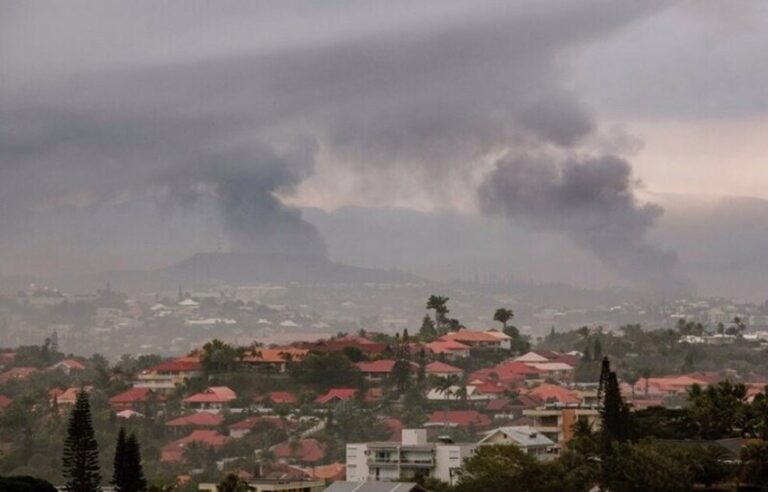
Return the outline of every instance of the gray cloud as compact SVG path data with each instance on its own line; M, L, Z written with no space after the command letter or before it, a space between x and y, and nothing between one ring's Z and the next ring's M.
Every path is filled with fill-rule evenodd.
M575 50L617 31L654 10L661 2L622 4L605 0L582 2L447 2L438 9L433 4L405 2L384 7L341 3L319 10L306 4L310 17L300 27L290 23L297 6L226 9L225 13L199 8L205 23L196 30L168 20L179 36L169 36L164 24L153 18L147 31L134 32L150 14L126 12L113 5L100 9L89 40L77 15L40 40L30 55L6 46L0 49L0 60L16 68L0 98L10 117L0 123L0 204L4 205L0 225L18 223L28 210L84 197L90 207L109 202L125 192L140 199L156 185L167 187L174 203L194 203L204 194L214 195L223 227L236 249L271 250L286 244L304 245L296 251L325 254L321 238L284 199L312 174L318 159L360 184L353 199L364 202L369 189L382 193L422 193L439 204L450 203L448 189L475 194L469 179L489 158L512 150L545 151L551 147L584 151L579 146L597 130L597 122L570 88L568 58ZM622 217L598 210L618 203L591 195L622 184L617 165L582 164L558 168L544 162L522 173L504 160L492 173L510 187L518 177L539 179L551 201L579 191L586 210L575 213L576 220L555 220L537 204L523 213L509 213L511 218L561 231L619 271L629 272L655 262L668 267L672 260L641 241L655 215L635 206L629 184L616 195L624 197ZM626 263L618 251L581 239L572 223L581 223L595 233L603 220L607 239L634 248ZM39 27L41 12L29 17L17 3L14 20ZM53 62L50 72L30 59L29 55ZM69 72L56 54L72 59L77 72ZM117 40L120 35L137 40L135 49ZM318 147L294 143L308 136ZM568 189L557 188L559 169ZM158 15L173 18L174 11L159 10ZM563 215L573 209L553 203ZM70 33L75 44L61 43ZM578 180L596 178L595 186ZM381 178L398 175L394 184ZM576 171L595 171L581 178Z

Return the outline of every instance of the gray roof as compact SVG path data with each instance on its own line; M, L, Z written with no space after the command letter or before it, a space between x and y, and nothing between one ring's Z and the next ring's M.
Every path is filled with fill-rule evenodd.
M416 483L410 482L394 482L372 481L359 482L337 481L324 490L327 492L420 492L425 490Z
M505 426L487 432L483 438L478 444L482 444L487 438L499 432L501 432L517 443L521 447L555 446L554 442L539 431L529 426Z

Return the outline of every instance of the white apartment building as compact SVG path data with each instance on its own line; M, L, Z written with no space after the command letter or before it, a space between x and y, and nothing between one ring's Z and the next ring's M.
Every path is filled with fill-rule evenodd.
M376 442L348 444L346 450L347 480L356 482L373 481L386 481L407 480L420 475L424 477L432 477L453 485L456 480L456 472L461 466L464 460L473 454L475 444L428 443L426 429L403 429L401 442Z

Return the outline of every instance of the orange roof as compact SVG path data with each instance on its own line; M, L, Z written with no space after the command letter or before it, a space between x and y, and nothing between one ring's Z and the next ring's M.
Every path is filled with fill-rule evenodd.
M0 384L5 383L12 380L25 379L38 371L38 369L31 367L15 367L1 374L0 375Z
M391 373L397 361L385 359L383 360L379 360L368 362L360 362L356 364L357 368L362 372L367 373L372 373L387 374Z
M259 349L258 348L255 354L246 355L243 359L244 362L253 363L283 363L289 360L298 361L303 359L308 354L309 350L292 347L283 347L281 348Z
M451 332L439 338L442 340L450 340L457 341L461 343L472 342L492 342L497 343L500 341L499 337L493 335L485 332L481 332L465 330L461 330L456 332Z
M68 367L71 370L82 370L87 369L85 365L78 361L73 359L65 359L52 365L51 368L56 368L63 365Z
M132 388L108 399L111 404L128 404L146 402L154 392L149 388ZM158 400L165 400L165 396L157 395Z
M425 345L432 353L437 354L447 353L459 351L468 351L471 347L469 346L454 340L439 340L437 341L431 342Z
M298 402L298 398L294 395L288 392L282 391L274 391L276 392L271 392L259 399L266 399L270 401L275 404L292 404Z
M236 399L237 397L236 393L228 387L220 386L222 387L210 387L203 391L190 396L183 400L184 403L227 403Z
M459 374L463 373L463 370L457 367L444 363L440 361L435 361L426 365L425 370L426 374L441 374L446 373Z
M489 426L492 422L489 417L474 410L467 410L463 411L437 411L433 412L429 419L428 423L433 425L444 424L454 425L460 427L468 427L473 426L482 428Z
M305 438L298 441L298 447L292 446L290 442L286 441L276 445L273 449L275 456L282 459L292 459L303 462L314 462L321 461L325 456L325 450L320 442L313 438Z
M202 372L202 366L199 360L195 359L190 359L189 357L185 357L165 362L157 365L148 369L147 372L166 372L170 373L191 372Z
M580 402L580 399L576 393L564 387L552 384L548 384L544 383L526 392L527 395L535 397L546 403L555 401L564 404L575 404Z
M12 402L12 400L6 396L1 394L0 395L0 409L8 407Z
M349 388L332 388L325 394L318 397L315 402L319 404L325 404L334 401L334 400L345 401L349 400L353 398L357 392L357 389Z
M165 423L166 426L171 427L182 427L186 426L203 427L216 427L222 424L224 418L220 415L207 412L198 412L192 414L173 419Z
M342 463L332 463L332 464L313 467L311 470L307 470L308 474L314 478L319 479L336 481L345 479L346 473L346 465Z
M168 462L175 462L182 461L185 450L189 444L196 442L206 446L217 448L223 445L229 439L214 430L195 430L189 435L183 438L173 442L162 448L161 453L161 461Z
M278 417L250 416L229 426L229 429L234 430L251 430L258 424L262 423L269 424L273 427L279 429L286 429L291 427L288 422Z

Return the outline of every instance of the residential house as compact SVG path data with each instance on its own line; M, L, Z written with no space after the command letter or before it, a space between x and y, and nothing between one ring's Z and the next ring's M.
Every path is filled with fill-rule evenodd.
M6 408L12 404L13 400L4 395L0 394L0 411L4 410Z
M147 388L136 388L134 387L114 396L109 399L109 404L113 411L117 412L128 409L137 410L149 404L153 401L158 402L165 402L165 396L157 394L154 390Z
M169 420L165 424L166 427L179 431L183 429L193 428L206 429L215 429L222 425L225 419L221 415L205 411L201 411Z
M259 478L251 478L246 480L249 492L321 492L327 489L325 480L319 479L281 479ZM198 485L198 491L203 492L219 492L218 484L214 483L202 483Z
M58 370L62 372L67 375L74 371L81 371L86 369L86 366L82 363L76 360L72 359L64 359L54 364L47 369L53 371Z
M267 348L257 349L251 354L246 355L243 359L244 363L277 373L284 373L287 369L288 365L293 362L298 362L304 359L309 352L307 349L302 349L294 347L283 347L279 348Z
M553 406L546 406L534 409L525 409L522 414L531 420L531 426L543 434L555 443L555 449L562 449L570 440L573 436L573 427L576 422L580 420L584 421L596 431L599 427L600 422L598 410L594 408L565 407Z
M271 392L258 398L257 401L268 402L274 405L293 405L299 402L298 397L297 397L291 393L283 391L274 391L276 392Z
M581 403L581 399L578 392L558 385L545 383L537 386L524 392L525 395L532 397L546 404L559 404L563 406L574 405Z
M17 380L23 380L40 371L36 368L32 367L14 367L5 372L0 375L0 384L4 384L10 381Z
M353 388L331 388L323 395L318 396L315 401L317 404L324 405L336 403L350 400L354 398L358 390Z
M452 484L456 483L457 472L466 458L470 456L474 448L474 444L434 443L428 442L426 429L403 429L400 441L385 442L349 443L346 448L347 481L357 483L371 481L390 481L395 482L417 477L432 477Z
M424 425L427 427L457 427L467 429L480 430L489 427L492 423L489 417L475 410L450 410L448 411L436 411L432 413L429 419Z
M155 390L159 392L169 393L175 390L177 386L181 386L188 380L197 377L202 376L203 372L202 365L197 357L183 357L157 365L146 370L139 374L133 386L139 388L146 388Z
M512 444L518 447L527 454L533 456L542 461L550 461L554 456L552 449L556 443L537 430L529 426L508 426L498 428L487 432L483 438L478 442L478 446L484 445L507 444Z
M310 465L321 462L325 457L325 449L323 444L314 438L306 438L295 441L285 441L274 446L270 449L278 459L283 462L297 463L306 465Z
M193 442L205 448L212 448L216 449L222 446L227 442L228 438L214 430L196 430L187 436L171 443L161 449L160 462L183 462L185 459L184 454Z
M471 346L452 340L438 340L425 344L425 348L431 353L437 356L445 357L446 359L453 360L468 358L470 355Z
M510 346L510 337L502 333L497 332L492 333L466 330L460 330L455 332L451 332L439 338L439 340L446 341L454 341L468 346L473 349L490 349L509 350Z
M459 368L440 361L433 361L425 366L425 374L428 376L432 376L446 378L453 376L460 377L463 375L464 371Z
M236 393L228 387L221 386L219 387L210 387L198 393L192 395L182 400L185 407L201 411L206 410L216 412L228 407L237 397Z
M229 436L233 438L240 438L250 433L255 428L258 426L267 426L279 429L286 430L293 427L289 422L278 417L251 416L229 425Z

